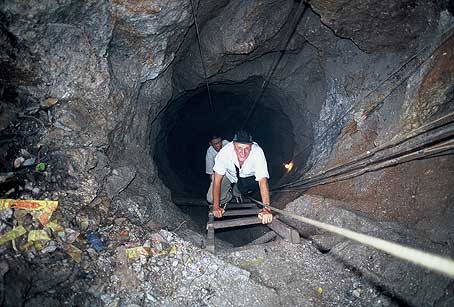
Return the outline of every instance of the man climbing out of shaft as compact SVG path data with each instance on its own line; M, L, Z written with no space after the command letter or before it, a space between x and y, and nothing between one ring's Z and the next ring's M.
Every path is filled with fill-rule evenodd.
M206 152L206 172L210 177L211 182L213 179L213 169L215 162L215 158L220 150L221 150L223 146L227 145L229 142L226 140L224 140L216 134L213 134L210 138L209 142L209 146Z
M220 196L226 192L220 190L227 188L220 184L225 176L231 183L235 183L233 189L239 191L241 194L246 195L260 189L261 200L263 204L270 205L270 200L268 182L269 177L265 155L261 147L252 140L252 136L247 131L238 131L235 135L233 141L229 143L221 149L215 159L214 172L214 179L212 183L212 193L213 213L215 217L220 218L224 214L224 210L220 205ZM272 222L272 215L270 209L263 209L258 216L264 225Z

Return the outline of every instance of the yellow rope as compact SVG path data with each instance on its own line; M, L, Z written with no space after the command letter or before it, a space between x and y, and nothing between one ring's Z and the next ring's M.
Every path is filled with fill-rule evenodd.
M399 258L438 272L443 274L451 278L454 278L454 260L405 246L378 238L363 234L339 227L317 221L263 204L257 200L251 199L253 201L280 214L290 217L297 220L317 227L369 246L373 247L377 249Z

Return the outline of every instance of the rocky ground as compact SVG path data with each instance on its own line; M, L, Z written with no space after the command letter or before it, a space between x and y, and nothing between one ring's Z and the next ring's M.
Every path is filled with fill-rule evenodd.
M321 253L307 240L300 245L293 245L279 240L264 246L251 246L240 250L224 249L220 257L216 257L170 231L151 232L144 227L135 226L125 219L117 218L110 227L99 227L96 232L102 240L101 246L89 242L80 227L64 228L65 239L60 240L49 230L51 240L44 242L40 251L35 245L28 250L14 249L9 242L2 246L2 302L4 306L139 306L329 306L335 305L350 306L392 306L392 301L351 269ZM186 230L180 236L188 236L204 238L199 234ZM18 238L15 246L22 246Z
M102 239L101 243L88 240L82 226L71 225L55 236L53 231L49 231L50 240L42 242L42 250L37 250L36 245L27 250L20 250L21 239L15 239L17 251L9 242L2 246L2 302L4 306L39 306L160 306L397 306L404 302L378 284L354 265L349 265L337 258L345 255L338 246L337 252L320 251L319 242L303 240L301 244L295 245L278 239L265 245L252 245L234 249L218 244L218 257L207 252L196 245L204 240L204 236L187 229L174 232L166 230L154 232L150 228L135 225L125 218L115 218L110 226L98 225L95 233ZM360 261L367 261L365 253L359 253ZM367 255L379 258L376 253L367 250ZM418 278L413 281L418 287ZM68 225L62 220L60 225Z

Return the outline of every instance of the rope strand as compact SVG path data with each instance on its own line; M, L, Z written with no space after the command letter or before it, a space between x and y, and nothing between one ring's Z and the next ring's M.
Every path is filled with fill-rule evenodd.
M284 46L280 51L280 55L270 68L268 75L263 82L261 88L260 92L249 111L247 116L243 124L242 130L244 129L252 115L258 102L259 102L263 95L270 82L272 76L276 70L280 62L285 54L285 52L300 22L305 11L306 11L307 5L305 1L301 0L298 9L295 14L296 18L296 21L292 28L292 30Z
M196 35L198 43L198 48L201 61L202 68L203 68L205 84L206 84L207 92L209 100L210 109L213 113L215 112L210 89L208 80L207 75L205 63L203 57L201 46L200 35L197 19L195 10L193 2L193 0L190 0L192 9L192 13L194 21L194 23L196 31Z
M250 200L259 205L281 214L302 222L325 230L347 238L360 243L377 249L404 260L437 272L454 279L454 260L437 255L401 245L396 243L360 233L340 227L335 226L298 215L266 205L250 197Z
M434 142L442 141L453 137L454 133L454 112L450 113L413 130L406 134L395 137L391 140L381 145L366 152L347 162L327 169L319 172L318 174L298 179L285 184L279 185L272 190L277 191L290 187L305 186L311 183L315 183L357 170L367 169L370 165L387 161L409 152L423 148L430 148ZM400 150L386 154L383 151L401 147ZM410 144L405 148L406 143Z

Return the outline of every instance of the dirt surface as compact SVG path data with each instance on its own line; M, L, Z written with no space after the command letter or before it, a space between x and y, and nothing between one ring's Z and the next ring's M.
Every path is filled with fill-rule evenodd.
M248 247L224 254L222 257L228 261L250 272L253 279L273 289L279 294L279 306L397 306L393 299L383 294L381 290L351 269L327 255L320 253L310 242L305 241L297 245L280 240L265 245Z
M378 250L301 222L284 216L283 220L296 229L305 237L310 239L316 247L326 255L331 256L334 262L339 262L354 270L369 282L378 285L383 290L394 298L400 306L450 306L449 302L453 297L450 284L450 279L437 272L431 271ZM305 194L288 205L286 210L290 212L339 227L351 230L428 252L453 258L454 253L452 233L446 238L447 242L443 242L435 237L429 238L427 231L414 229L398 222L381 222L352 210L343 209L350 206L338 200ZM444 234L451 233L444 228Z

